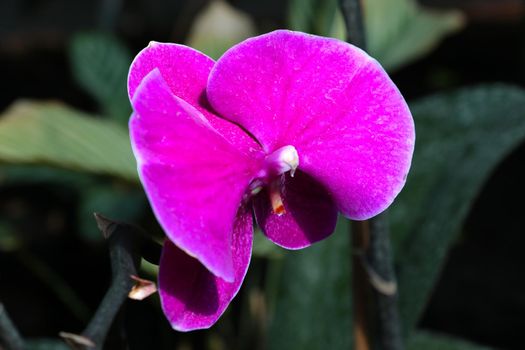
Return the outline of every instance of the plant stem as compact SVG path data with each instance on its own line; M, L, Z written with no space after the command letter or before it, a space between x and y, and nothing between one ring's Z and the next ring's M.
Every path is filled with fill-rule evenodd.
M353 318L354 350L370 350L369 314L367 311L367 306L369 303L370 288L369 287L366 269L362 263L363 252L367 250L370 236L368 221L352 221L351 229L352 255L352 300L354 313Z
M0 349L3 349L2 344L6 350L23 350L25 346L22 338L18 331L9 317L3 305L0 302Z
M367 250L370 236L369 223L366 221L357 222L352 220L351 231L352 253L352 291L353 297L352 301L354 310L353 321L354 350L370 350L370 344L369 313L367 309L370 291L367 281L367 273L362 263L362 253ZM346 38L348 42L366 50L366 45L364 31L363 27L362 12L360 0L339 0L340 6L346 26Z
M385 212L369 220L352 222L352 233L353 255L352 260L353 268L352 281L354 312L354 341L356 350L367 350L371 348L372 339L374 339L374 348L385 350L399 350L404 348L400 328L400 321L397 306L397 285L394 272L387 213Z
M112 283L95 314L86 328L82 335L93 341L96 345L96 349L103 349L104 341L113 321L127 297L135 282L129 276L137 274L138 257L134 252L135 248L136 234L130 226L118 224L107 219L99 215L95 215L98 224L103 233L108 240L110 253L112 276Z
M362 6L360 0L339 0L340 5L343 16L345 23L347 35L347 42L357 46L366 51L366 38L363 24L362 11Z
M399 350L403 348L397 304L397 287L392 260L392 255L387 218L387 213L385 212L367 221L359 222L353 222L351 230L353 249L354 253L352 259L353 270L352 281L354 312L354 346L356 350L369 350L371 346L371 339L376 339L375 347L384 350ZM347 31L347 41L366 51L366 41L360 0L339 0Z
M370 239L369 246L365 253L366 266L370 283L373 288L372 296L374 308L374 318L377 329L375 331L376 338L380 349L387 350L399 350L404 348L403 343L400 326L400 320L397 303L398 299L397 286L393 264L393 256L391 246L389 225L387 212L384 212L369 220L370 224Z
M352 301L354 310L353 321L354 350L369 350L371 346L370 341L370 323L368 310L370 290L368 282L367 273L362 262L362 258L363 254L368 248L370 236L370 229L368 221L352 221L351 229L352 255L352 291L353 297ZM362 10L360 0L339 0L340 6L346 26L346 38L348 42L366 50L366 44L362 16Z
M95 214L98 226L107 240L109 245L112 275L111 285L91 320L81 335L77 335L69 333L60 333L66 342L75 349L83 349L98 350L103 349L106 337L115 319L128 295L135 283L131 276L137 274L137 267L140 261L139 255L136 250L141 234L138 230L129 225L117 223L98 214Z

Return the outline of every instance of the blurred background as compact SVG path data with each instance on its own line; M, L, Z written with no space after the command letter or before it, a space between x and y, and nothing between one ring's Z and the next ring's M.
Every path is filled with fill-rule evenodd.
M59 331L81 333L109 286L111 272L107 245L97 228L92 212L99 212L111 218L139 225L154 237L163 237L137 180L127 134L127 123L131 110L127 99L126 76L131 59L151 41L186 43L217 59L230 46L248 37L283 27L343 39L346 33L336 0L0 0L0 295L0 300L31 349L67 349L58 336ZM417 126L416 156L405 189L389 213L400 291L400 310L407 349L523 349L525 318L525 233L523 228L525 161L525 22L525 0L363 0L368 52L382 63L411 106ZM128 301L119 316L119 328L111 330L106 349L347 349L352 346L351 272L347 222L341 220L334 236L305 251L288 252L269 244L258 232L250 271L240 292L218 324L209 330L184 334L173 331L162 314L157 294L143 301ZM144 260L139 275L155 281L156 266ZM124 328L127 346L119 341Z

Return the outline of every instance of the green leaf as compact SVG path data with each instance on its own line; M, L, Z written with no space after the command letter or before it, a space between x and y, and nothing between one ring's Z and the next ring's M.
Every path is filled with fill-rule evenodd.
M462 28L465 23L465 17L458 10L448 10L444 11L430 10L420 6L413 0L365 0L363 8L364 14L364 21L367 43L367 51L375 58L389 71L393 71L419 58L435 48L444 37ZM333 27L330 35L345 40L346 32L342 15L338 12L333 23Z
M366 0L364 6L365 16L364 21L366 29L369 52L389 70L394 70L422 56L434 48L441 40L445 36L462 28L465 20L461 12L453 10L441 11L434 11L421 7L413 0L400 0L396 1L386 0Z
M50 102L41 102L21 101L16 103L6 111L0 120L0 162L9 163L36 164L46 164L89 173L113 175L132 182L138 182L137 171L131 148L128 134L126 130L110 121L102 120L74 110L62 104Z
M489 350L490 348L473 344L473 343L447 336L435 334L427 332L420 331L411 336L407 344L407 350L422 350L420 349L429 350Z
M270 271L276 264L281 267L279 273L273 273L273 278L278 280L275 298L275 306L271 312L271 319L268 340L269 349L350 349L352 342L351 336L352 322L350 280L350 245L348 239L348 220L341 219L335 232L331 237L304 250L286 252L285 258L271 261ZM268 284L272 285L274 281L270 280ZM270 297L273 291L268 291Z
M468 211L480 190L497 165L525 139L525 90L505 85L490 85L444 94L435 95L410 104L415 121L417 138L413 163L405 188L390 210L398 268L398 279L400 287L400 308L405 330L410 331L414 326L428 298L442 266L447 250L457 237Z
M84 33L75 35L70 44L69 53L73 75L79 85L99 103L103 113L123 123L127 123L131 113L131 109L127 93L127 74L132 60L130 53L122 43L114 37L107 34L97 33Z

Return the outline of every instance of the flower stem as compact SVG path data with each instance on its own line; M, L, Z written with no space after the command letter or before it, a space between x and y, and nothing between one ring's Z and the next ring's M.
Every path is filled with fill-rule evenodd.
M372 339L374 339L374 348L384 350L400 350L404 348L400 329L400 321L397 306L397 285L394 272L387 213L385 212L367 221L353 222L352 227L352 233L353 255L352 259L353 269L352 281L354 314L354 343L356 350L369 350L372 346Z
M22 350L25 348L23 339L11 320L8 315L3 305L0 302L0 349L12 350Z
M140 262L140 256L137 252L138 241L142 235L135 228L129 225L117 223L98 214L95 214L98 226L107 240L109 245L112 275L111 285L91 320L81 335L62 332L61 335L74 349L85 349L96 350L103 349L106 337L112 325L135 282L130 276L137 275L137 268Z
M393 263L393 256L391 246L389 224L387 211L369 220L370 230L370 239L369 246L365 253L365 261L364 265L368 274L369 281L372 287L372 299L374 324L376 325L375 334L379 349L388 350L400 350L404 348L400 324L400 319L398 309L398 300L397 285Z
M96 344L96 349L102 349L107 334L117 314L134 284L131 276L137 274L138 259L138 255L134 254L136 239L136 234L130 226L126 225L118 224L108 219L96 214L95 216L99 227L108 240L110 253L112 276L112 280L111 285L98 308L95 314L82 334Z
M339 0L341 11L343 15L345 23L347 35L346 36L347 42L357 46L366 51L366 38L363 23L362 12L362 5L360 0Z
M404 348L401 335L399 315L397 307L397 287L392 259L392 254L387 217L387 213L385 212L367 221L353 222L351 228L353 251L352 263L353 269L352 282L354 313L354 349L359 350L368 350L372 347L384 350L399 350ZM366 40L363 19L362 5L360 0L339 0L347 31L347 41L366 51ZM376 339L375 344L371 344L371 339Z
M370 233L368 221L352 221L350 233L353 254L351 259L352 267L352 282L353 324L354 346L354 350L368 350L371 348L370 341L369 313L366 308L369 304L369 286L367 282L367 274L362 261L363 254L368 248ZM346 30L346 38L348 42L366 50L366 45L362 15L362 10L360 0L339 0L340 7L345 22Z
M352 286L353 320L354 350L370 350L369 313L366 306L369 305L369 296L370 292L367 277L367 273L362 262L363 252L367 250L370 236L368 221L352 221L351 229L352 259Z

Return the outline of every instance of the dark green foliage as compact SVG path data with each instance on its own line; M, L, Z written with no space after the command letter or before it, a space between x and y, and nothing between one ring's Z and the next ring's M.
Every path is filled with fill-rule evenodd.
M401 313L406 331L413 328L427 300L445 259L447 250L461 231L461 225L482 186L503 158L525 139L525 91L515 87L500 85L492 85L432 96L411 104L417 131L416 149L412 168L405 188L392 208L391 215L397 258Z
M85 33L74 36L69 50L72 72L78 84L88 92L98 103L103 113L126 125L131 113L131 109L128 98L126 84L128 71L132 58L131 54L122 43L111 35L100 33Z
M525 139L525 90L510 86L494 85L433 96L411 104L417 131L416 151L407 185L391 209L391 218L397 261L401 314L407 334L412 330L431 292L445 258L447 250L457 237L468 210L488 177L503 158ZM304 251L285 254L273 320L269 339L274 348L308 349L327 348L348 348L351 319L349 298L350 264L348 231L341 224L333 237ZM409 349L473 349L477 348L442 338L435 338L418 333L407 341Z
M325 240L316 244L308 249L287 253L282 261L272 262L274 264L281 264L278 278L280 287L276 296L275 307L272 314L268 337L269 349L303 349L347 349L351 347L352 341L350 274L350 244L348 240L348 222L340 219L336 231L332 236Z

